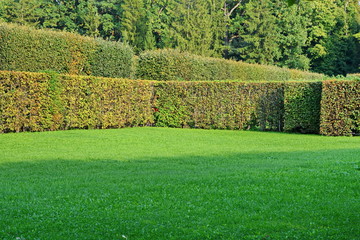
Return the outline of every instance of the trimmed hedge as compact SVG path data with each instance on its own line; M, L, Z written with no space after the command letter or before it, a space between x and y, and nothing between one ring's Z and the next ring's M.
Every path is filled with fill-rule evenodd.
M93 128L117 128L129 126L140 126L151 125L172 127L212 128L221 129L253 129L310 133L318 133L335 136L360 134L360 81L344 80L317 82L234 82L204 81L200 82L158 81L145 81L72 75L60 75L54 72L38 73L0 71L0 132L60 130L78 128L84 129Z
M360 81L342 81L335 80L331 81L323 81L323 88L321 104L321 124L320 133L324 135L337 136L359 135L360 131Z
M28 27L12 24L0 23L0 70L26 71L35 72L52 70L59 73L63 73L83 75L91 75L109 77L130 77L132 69L132 59L134 55L130 46L119 42L109 42L104 40L81 36L76 34L46 30L36 30Z
M160 82L155 84L155 98L154 102L155 110L155 118L156 126L206 128L229 129L252 129L271 130L282 131L283 113L283 83L275 82L248 83L240 82L180 82L170 81L168 82Z
M51 97L49 94L49 75L38 73L24 73L0 72L0 132L25 131L40 131L50 128L51 120L51 113L48 107L52 105Z
M360 77L360 73L354 73L352 74L347 74L347 77Z
M53 130L60 130L78 128L88 129L89 128L116 128L128 126L141 126L153 123L153 111L151 107L151 103L153 95L153 89L152 82L120 79L113 79L97 77L63 75L44 73L31 73L0 71L0 132L38 131Z
M253 64L222 59L205 57L198 56L172 49L164 49L162 50L158 50L146 51L140 54L138 62L137 73L137 78L141 79L158 80L196 81L209 80L228 80L251 81L283 81L291 79L322 79L325 75L294 70L272 66Z
M319 133L320 123L320 106L322 87L322 82L287 82L285 85L285 90L284 105L285 109L284 126L284 130L290 132L313 133Z

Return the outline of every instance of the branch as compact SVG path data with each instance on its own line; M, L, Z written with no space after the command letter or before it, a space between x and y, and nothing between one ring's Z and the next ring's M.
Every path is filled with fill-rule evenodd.
M235 10L239 7L243 0L239 0L239 2L227 13L227 17L230 17Z

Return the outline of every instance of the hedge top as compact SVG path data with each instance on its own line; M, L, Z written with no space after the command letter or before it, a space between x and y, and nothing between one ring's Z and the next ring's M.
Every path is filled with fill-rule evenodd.
M140 79L189 81L200 80L231 80L254 81L275 81L296 80L303 79L308 80L323 79L324 75L320 74L291 69L277 67L273 66L254 64L216 58L204 57L172 49L163 49L159 50L146 51L140 54L138 61L137 72L136 76Z

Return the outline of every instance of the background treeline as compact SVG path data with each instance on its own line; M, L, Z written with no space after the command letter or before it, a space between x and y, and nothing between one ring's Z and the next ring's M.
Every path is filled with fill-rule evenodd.
M358 0L336 0L302 1L298 4L289 7L286 0L185 0L181 1L169 0L16 0L1 0L0 5L0 21L11 22L27 25L32 25L38 28L51 28L73 32L77 32L83 35L127 42L134 47L136 53L151 49L162 48L174 48L205 56L212 56L229 58L254 63L267 64L314 71L330 75L334 75L358 72L360 59L358 54L359 46L358 38L360 17Z

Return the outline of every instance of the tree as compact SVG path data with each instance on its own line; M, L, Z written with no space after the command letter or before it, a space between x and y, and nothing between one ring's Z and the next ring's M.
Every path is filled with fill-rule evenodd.
M233 28L233 34L237 35L237 38L232 41L232 47L230 55L231 57L253 63L270 64L275 64L280 59L281 55L278 42L280 30L276 23L276 18L273 13L273 5L272 1L266 0L261 0L257 1L251 1L247 3L244 9L244 13L242 15L238 15L233 21L236 28Z
M306 15L310 22L309 26L307 28L309 33L307 47L308 56L311 58L311 66L314 71L325 73L329 75L344 75L348 72L354 72L358 65L357 48L353 34L359 31L358 8L358 2L354 0L336 1L326 0L328 1L314 2L307 5Z
M98 37L100 33L99 30L100 23L101 17L98 12L98 10L95 4L95 0L80 0L80 3L77 8L78 10L78 16L80 20L80 26L82 27L83 31L83 35L93 36L94 37Z
M17 1L9 0L3 0L3 1L0 6L1 8L2 18L6 20L4 21L17 23L23 25L31 25L36 26L38 23L41 16L41 7L42 1L34 0L21 0Z
M286 3L282 1L277 1L274 10L275 15L276 19L276 24L279 28L279 39L277 39L279 46L281 56L278 61L277 65L284 67L299 69L304 70L309 70L310 66L310 60L304 51L304 47L306 46L307 36L307 30L304 26L307 24L307 20L299 8L291 7L286 7Z
M225 31L223 21L223 17L221 13L221 7L216 0L201 0L197 1L189 0L184 1L180 1L168 7L168 12L171 19L169 22L169 27L172 43L171 47L201 55L208 56L220 56L222 51L222 46L220 46L219 41L222 41Z

